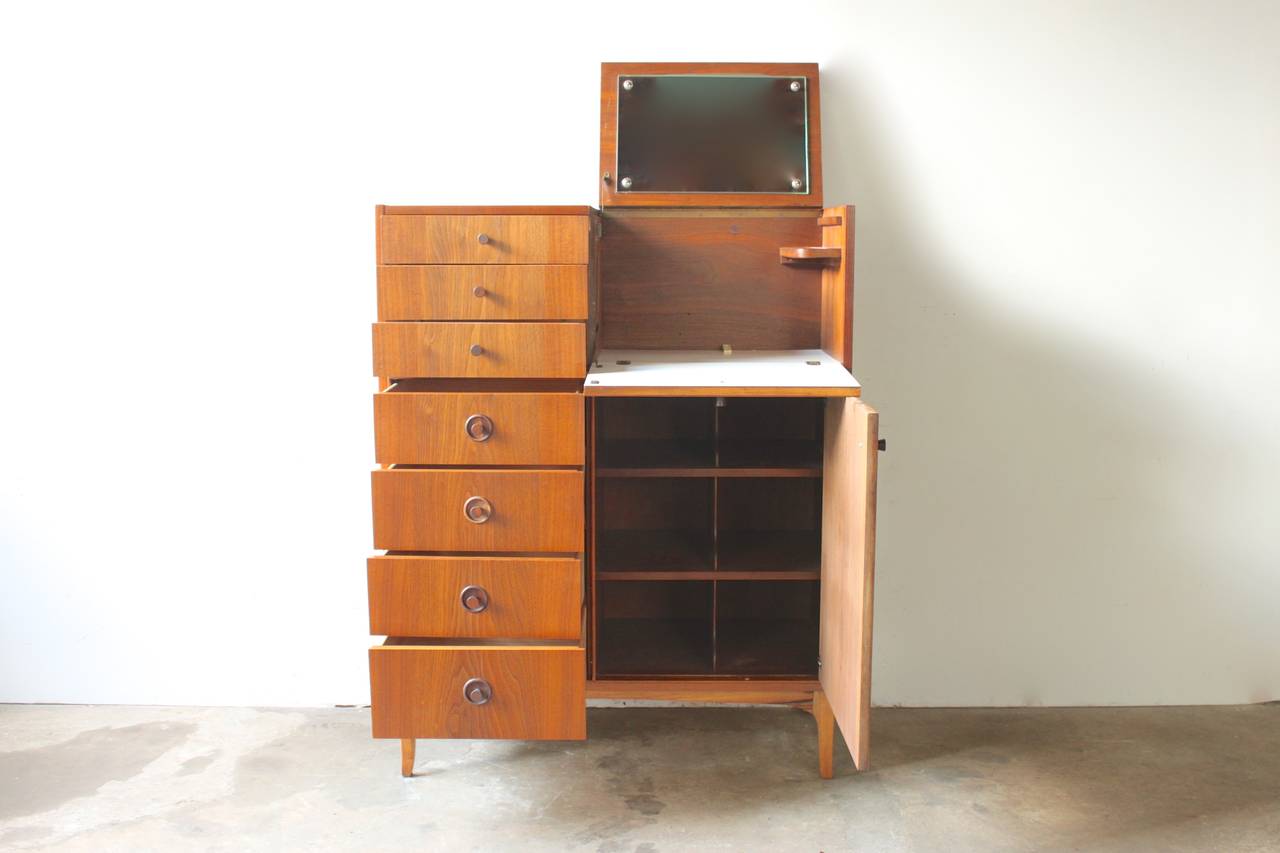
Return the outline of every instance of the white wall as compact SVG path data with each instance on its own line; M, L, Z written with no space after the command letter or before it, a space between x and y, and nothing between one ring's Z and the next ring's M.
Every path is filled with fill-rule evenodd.
M374 203L594 203L600 60L821 61L826 200L858 204L856 372L884 416L874 700L883 704L1235 703L1280 698L1280 337L1273 328L1280 305L1280 7L1272 2L847 3L439 4L31 3L7 5L0 31L2 69L0 359L6 402L0 425L0 699L14 701L316 705L367 701L364 560L370 545L368 472L372 465L369 324L374 314Z

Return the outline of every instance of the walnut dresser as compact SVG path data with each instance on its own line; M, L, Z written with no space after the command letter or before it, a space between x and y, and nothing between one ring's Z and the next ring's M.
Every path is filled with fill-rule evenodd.
M377 207L378 321L373 328L375 455L372 488L374 557L368 560L370 633L387 639L370 650L373 736L401 741L403 774L412 772L418 738L584 739L588 698L791 704L810 710L817 721L820 774L830 778L837 725L861 770L868 762L878 416L862 399L852 369L853 208L822 206L818 68L812 64L606 64L602 67L600 207Z

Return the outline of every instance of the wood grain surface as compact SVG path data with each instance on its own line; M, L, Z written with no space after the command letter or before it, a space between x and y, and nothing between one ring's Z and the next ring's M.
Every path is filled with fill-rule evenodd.
M575 640L581 638L582 566L580 559L552 557L514 557L488 558L412 555L392 555L369 558L367 569L371 635L455 638L504 637ZM484 589L488 605L478 614L463 608L461 590L473 586Z
M589 257L589 216L531 215L486 215L383 215L382 221L381 263L386 264L587 264Z
M839 361L848 369L852 370L853 330L854 208L848 205L825 209L824 218L837 220L836 224L822 226L822 245L840 249L839 261L821 271L821 338L823 350Z
M380 464L463 465L584 465L583 396L577 393L420 393L392 391L374 395L374 412L376 460ZM493 429L489 439L479 442L470 437L465 428L468 418L477 415L488 417Z
M379 266L378 271L378 319L384 321L407 320L586 320L588 316L588 265L550 264L507 265L463 264L459 265L427 265Z
M820 682L858 769L868 768L871 702L872 630L875 543L878 415L870 406L855 398L829 400L825 420L822 532L820 635Z
M814 691L820 685L814 680L756 679L752 680L707 679L598 679L587 683L587 697L595 699L636 699L723 703L804 704L809 702Z
M606 217L601 246L601 349L719 349L723 343L742 350L817 349L821 344L821 267L814 265L782 265L778 261L780 247L816 245L822 237L815 217L777 216L747 216L726 212L720 216L657 217L620 213Z
M379 209L382 214L389 215L545 215L586 216L597 212L593 207L583 205L571 206L521 205L448 205L440 206L380 205Z
M385 645L369 650L372 708L372 726L374 738L401 738L585 739L585 650L578 646L475 646ZM482 678L492 687L492 698L482 706L469 703L463 695L463 685L471 678Z
M587 344L584 323L478 323L456 322L391 322L373 324L373 349L374 375L395 378L417 377L428 378L584 378L586 373ZM478 346L478 355L472 349Z
M511 551L581 553L584 545L583 472L571 470L423 469L397 467L372 471L374 548L401 551ZM464 516L463 503L473 496L489 500L493 514L485 523L473 523Z

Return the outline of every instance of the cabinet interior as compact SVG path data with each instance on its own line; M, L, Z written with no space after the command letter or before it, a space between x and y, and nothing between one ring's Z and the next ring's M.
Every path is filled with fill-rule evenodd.
M594 677L705 677L710 676L811 677L816 676L822 504L823 399L805 398L644 397L595 399L593 417L595 457L592 509L595 649Z
M822 245L823 235L818 223L819 210L792 211L697 210L670 215L665 211L605 210L601 242L600 350L718 350L726 343L736 350L803 350L823 347L822 266L810 264L780 264L780 247Z

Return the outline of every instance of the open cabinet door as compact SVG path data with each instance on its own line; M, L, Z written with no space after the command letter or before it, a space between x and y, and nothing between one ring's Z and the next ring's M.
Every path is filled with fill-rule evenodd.
M871 692L872 626L878 436L878 413L858 398L830 398L826 405L824 438L819 675L824 694L859 771L868 767Z

